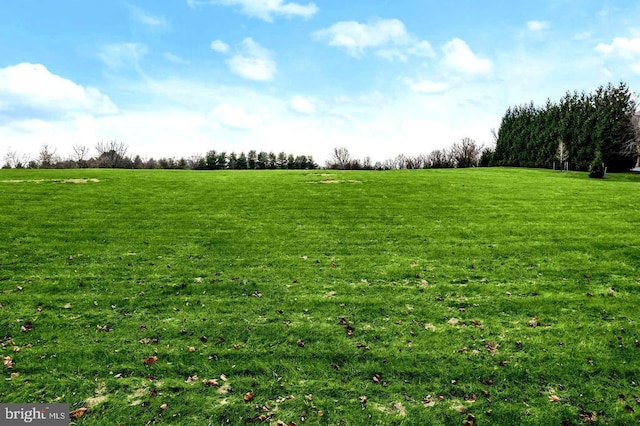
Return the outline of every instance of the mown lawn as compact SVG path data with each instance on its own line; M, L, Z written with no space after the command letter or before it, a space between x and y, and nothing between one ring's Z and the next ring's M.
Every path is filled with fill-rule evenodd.
M610 175L606 180L591 180L584 174L510 168L373 172L297 171L222 171L0 170L0 349L3 359L0 402L69 402L79 425L148 424L367 424L525 425L634 424L640 420L640 210L640 176Z

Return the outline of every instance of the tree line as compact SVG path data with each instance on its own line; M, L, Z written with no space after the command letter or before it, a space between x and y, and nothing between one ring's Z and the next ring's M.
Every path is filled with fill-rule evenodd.
M405 169L427 169L450 168L462 168L484 166L489 166L490 155L493 151L467 137L447 148L433 150L428 154L410 155L400 154L394 158L373 163L369 156L362 159L355 158L349 152L347 148L341 147L334 148L325 166L330 169L347 170L382 170Z
M320 168L312 156L288 154L284 152L278 153L252 150L247 153L240 153L211 150L204 155L177 159L173 158L143 159L138 155L132 157L127 155L128 146L124 143L113 140L109 142L100 142L95 147L97 155L91 156L89 147L82 145L73 145L73 155L64 159L58 155L55 148L44 145L35 159L11 150L5 155L3 168L101 168L222 170L248 169L252 170L269 169L316 169ZM473 139L463 138L459 143L455 143L449 148L434 150L428 154L412 156L402 154L390 159L373 163L369 157L359 159L352 157L347 148L335 148L325 166L330 169L355 170L378 170L475 167L488 164L487 150Z
M640 144L634 96L625 83L621 82L616 86L610 84L598 87L593 93L567 92L557 104L548 99L544 106L537 106L532 103L508 108L503 117L498 131L495 150L489 160L489 165L504 166L553 168L554 167L587 170L602 161L610 171L627 171L634 165Z
M246 169L317 169L318 167L312 156L288 154L284 152L277 153L251 150L247 153L209 151L203 156L198 155L185 158L152 158L144 159L137 155L132 157L127 155L128 146L121 142L113 140L108 142L100 142L95 146L96 156L90 156L91 150L86 145L73 145L73 155L64 159L57 154L56 149L44 144L36 159L11 150L5 155L3 168L112 168L135 169L182 169L201 170Z

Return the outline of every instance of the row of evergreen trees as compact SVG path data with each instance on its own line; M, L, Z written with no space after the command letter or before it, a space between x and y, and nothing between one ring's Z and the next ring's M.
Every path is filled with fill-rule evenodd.
M634 165L635 156L629 153L628 145L635 138L633 119L636 108L632 93L626 84L622 82L617 86L610 84L598 87L593 93L567 92L558 104L548 100L542 108L531 103L510 108L506 112L502 119L491 164L499 166L539 167L548 168L568 162L572 170L587 170L598 153L610 171L625 171Z
M74 154L68 158L63 158L56 154L55 148L44 145L37 158L33 159L26 155L22 155L15 151L9 151L4 158L3 168L113 168L136 169L182 169L205 170L244 169L317 169L317 165L312 156L288 154L284 152L277 154L270 152L259 152L252 150L247 153L232 153L209 151L203 156L198 155L187 158L153 158L143 159L138 155L131 157L127 155L128 147L123 143L116 141L98 143L95 148L97 152L97 156L89 156L89 147L77 145L73 147Z

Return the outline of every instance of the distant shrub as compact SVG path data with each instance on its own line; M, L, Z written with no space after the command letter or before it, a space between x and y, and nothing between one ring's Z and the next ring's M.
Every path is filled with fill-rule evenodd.
M589 167L589 178L603 178L605 173L604 166L602 160L601 151L597 150L594 158Z

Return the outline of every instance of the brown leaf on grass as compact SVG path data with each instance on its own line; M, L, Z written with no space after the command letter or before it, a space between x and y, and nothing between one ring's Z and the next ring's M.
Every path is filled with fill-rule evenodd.
M202 343L206 343L208 340L209 339L205 336L202 336L200 339L200 340Z
M461 322L456 318L454 317L447 321L448 324L452 326L455 326L459 324Z
M193 383L198 381L199 380L197 375L192 375L194 376L188 376L186 383Z
M351 336L353 335L354 329L351 325L347 325L345 328L346 335L350 337Z
M168 408L168 404L164 403L162 404L161 404L159 408L164 411L165 410Z
M196 350L196 348L192 346L189 346L188 349L189 352L195 352Z
M25 324L21 326L21 331L24 332L29 332L33 330L33 326L32 322L26 322Z
M334 262L331 263L331 268L335 268L333 269L337 268L338 265Z
M465 426L476 426L476 417L471 414L470 413L464 421L463 419L462 425Z
M250 391L246 393L245 394L243 398L245 402L251 402L249 401L253 400L254 396L253 392Z
M348 325L348 321L343 317L339 320L338 326L339 325L343 326Z
M379 383L381 382L381 378L380 374L375 374L372 379L374 383Z
M3 357L3 363L4 367L8 369L12 369L13 367L13 360L11 357L7 356Z
M528 323L529 326L533 328L543 325L539 322L539 318L538 316L534 316Z
M239 344L234 344L233 347L234 350L239 350L241 347L241 345Z
M88 410L86 407L81 407L71 412L70 415L71 419L77 419L83 416Z
M581 411L579 415L582 422L586 424L595 423L597 422L597 418L596 413L592 412Z
M550 395L549 397L549 401L554 403L559 402L562 400L556 395Z
M423 398L422 402L425 407L431 407L435 406L435 402L433 398L430 395L424 398Z
M157 358L156 356L152 356L152 357L145 358L143 359L143 363L146 365L152 365L156 363L157 362Z
M210 379L206 380L203 380L204 385L210 387L216 387L219 385L217 380L215 379Z
M362 408L364 409L366 405L368 400L366 396L360 396L359 398Z
M142 338L144 339L140 339L139 342L141 344L148 344L152 341L151 340L150 338Z
M485 346L486 350L492 355L494 355L498 352L497 349L499 346L499 344L498 343L494 341L489 341Z
M299 339L298 339L296 343L297 343L297 346L302 347L306 346L305 345L305 342L303 340Z

